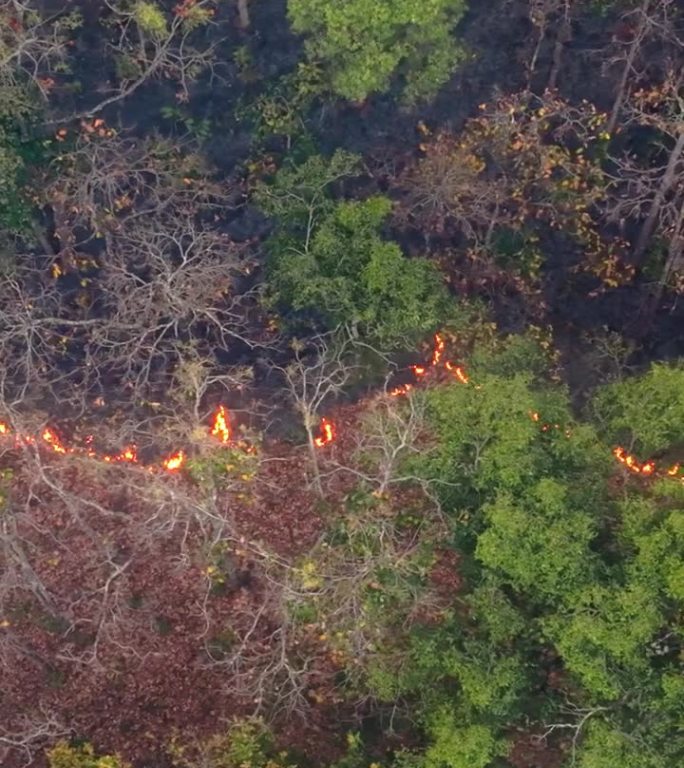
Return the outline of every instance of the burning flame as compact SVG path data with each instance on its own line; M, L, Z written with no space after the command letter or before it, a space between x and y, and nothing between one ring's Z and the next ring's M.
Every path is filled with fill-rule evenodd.
M177 471L184 465L186 458L184 453L181 449L179 451L166 459L162 464L164 468L169 472L173 472Z
M57 433L51 427L45 427L40 436L42 443L58 454L81 454L108 463L139 463L136 447L132 445L127 446L116 455L98 454L91 446L94 437L88 436L85 440L85 448L65 445ZM633 474L644 477L669 477L684 482L680 464L676 463L668 468L660 468L653 459L641 463L636 456L627 452L623 447L617 446L611 451L615 459ZM464 368L448 360L443 360L446 347L444 339L439 333L434 336L434 346L429 365L412 365L411 369L418 380L424 377L431 371L442 368L463 385L468 385L470 380ZM219 404L210 422L209 434L223 444L228 444L232 437L227 408ZM323 417L320 424L320 434L313 439L316 447L323 448L336 440L336 428L331 421ZM186 453L180 448L157 465L166 472L174 473L183 468L187 460ZM530 419L540 424L540 431L561 430L561 425L542 423L539 412L530 412ZM36 438L27 434L14 434L15 447L36 444ZM407 396L415 386L408 383L396 387L387 393L392 397ZM9 436L14 433L8 423L0 421L0 436ZM570 431L566 429L564 435L570 437ZM249 452L254 449L248 446L244 449ZM481 388L476 384L475 389Z
M616 459L631 472L644 477L663 476L678 478L684 484L684 476L680 477L680 464L678 463L665 470L659 469L655 461L651 460L641 463L636 456L629 454L621 447L615 447L612 452ZM429 366L415 365L410 367L417 379L427 375L429 371L440 367L445 353L445 340L440 334L435 334L433 350ZM464 385L469 385L469 378L464 368L448 360L444 360L443 367L458 381ZM546 433L552 430L561 430L561 425L557 424L542 423L539 412L531 412L530 417L533 421L540 424L541 431ZM407 395L414 387L410 384L405 384L389 391L389 396L396 397ZM565 429L563 434L567 437L572 436L570 430ZM335 437L331 431L331 440ZM479 385L474 388L479 389Z
M677 478L679 476L681 468L679 462L664 470L660 470L654 460L649 460L641 464L635 455L628 453L622 446L618 446L613 449L612 454L627 470L636 475L649 476L657 475ZM684 483L684 476L680 480Z
M445 348L445 342L443 338L440 334L435 334L434 341L435 339L435 346L432 357L431 362L431 367L436 367L439 363L444 352ZM450 365L447 363L447 367Z
M315 438L314 442L317 447L321 448L333 442L335 438L335 430L333 424L325 417L321 419L320 429L321 435Z
M100 454L92 448L93 436L89 435L84 439L85 447L65 445L55 430L50 427L45 427L40 436L42 442L54 452L60 454L84 455L108 464L115 463L124 463L139 464L136 445L125 446L118 454ZM231 434L228 418L228 411L225 406L219 405L212 418L210 429L210 434L224 444L230 442ZM160 468L168 472L176 472L186 464L187 456L183 450L177 450L160 463ZM31 434L14 434L14 447L36 444L36 440ZM12 430L7 423L0 421L0 436L8 436L13 434Z
M49 428L45 428L41 436L44 442L48 444L56 453L67 454L67 450L62 444L59 438L54 431Z
M228 422L227 409L222 405L220 405L217 410L214 416L210 433L213 436L219 439L223 444L227 444L230 440L231 436L231 430Z
M458 366L454 366L451 362L447 361L445 364L446 369L459 381L463 384L469 384L469 379L462 367Z

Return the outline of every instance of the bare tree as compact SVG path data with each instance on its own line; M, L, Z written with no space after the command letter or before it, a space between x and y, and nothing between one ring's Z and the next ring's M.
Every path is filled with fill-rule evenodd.
M36 707L36 711L29 714L19 715L10 722L3 723L0 727L0 758L4 764L14 753L18 752L23 755L25 765L28 766L32 764L38 752L46 746L61 737L67 737L70 733L70 729L64 725L54 713L42 711L40 707Z
M677 3L672 0L642 0L637 6L629 9L621 16L606 57L602 65L603 71L607 73L616 68L620 71L613 104L607 126L607 132L614 133L623 115L623 108L630 92L643 85L646 78L648 69L658 61L666 64L669 56L676 62L682 43L676 33Z
M670 74L664 84L641 90L633 96L628 107L630 125L648 129L659 147L655 163L651 156L645 160L636 151L613 157L613 168L607 210L609 221L632 221L638 228L633 249L635 260L642 261L656 234L669 242L661 277L650 308L657 306L670 275L682 262L682 233L684 209L684 100L681 93L683 72Z
M325 335L320 335L305 343L297 341L293 342L294 360L285 366L273 366L284 375L289 396L301 416L307 439L307 444L313 475L313 484L318 494L323 495L319 458L320 446L317 442L317 435L320 425L320 414L322 406L331 402L342 392L351 375L354 366L348 357L353 345L348 334L341 329Z
M213 24L214 0L196 0L180 2L170 14L154 2L132 4L121 0L105 0L100 11L103 35L108 41L104 52L115 63L118 74L117 82L106 96L74 114L58 116L53 122L92 117L108 106L126 98L154 78L168 78L178 83L177 99L184 102L189 98L191 85L202 71L209 69L213 73L215 49L219 42L217 37L210 45L196 45L198 28ZM70 42L83 22L80 12L66 9L47 16L41 3L34 0L1 0L0 5L0 25L2 29L0 40L0 74L13 80L23 71L47 98L54 89L59 89L59 80L64 78L65 64L70 56Z

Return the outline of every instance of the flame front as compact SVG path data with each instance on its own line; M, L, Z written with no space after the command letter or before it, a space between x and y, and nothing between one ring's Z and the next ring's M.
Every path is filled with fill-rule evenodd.
M333 424L325 417L321 419L320 430L321 434L315 438L314 442L317 447L321 448L333 442L335 438L335 430Z
M165 469L170 472L175 472L179 470L184 464L186 459L185 454L181 449L179 451L166 459L162 464Z
M231 432L228 419L228 413L226 408L222 405L220 405L214 415L210 434L220 440L223 444L227 444L231 438Z
M139 464L139 460L136 446L132 444L124 447L118 454L106 454L98 453L92 446L94 438L91 434L85 438L83 446L66 446L55 430L46 426L40 434L40 440L54 452L58 454L82 455L108 464L119 463ZM220 405L215 413L210 426L210 434L224 444L230 441L231 433L228 421L228 411L225 406ZM185 465L187 458L186 453L180 448L174 452L156 467L168 472L177 472ZM0 421L0 437L14 435L14 447L36 444L36 438L29 434L13 433L8 423ZM154 465L147 468L153 471Z
M50 446L55 453L66 454L68 450L63 445L55 432L49 428L46 427L41 436L44 442Z
M107 463L139 463L135 445L126 446L120 453L113 455L97 453L92 447L92 435L85 439L85 447L66 446L54 429L46 426L40 435L40 441L55 453L83 455ZM684 482L679 463L661 469L653 459L641 463L636 456L627 452L621 445L612 450L613 457L631 473L644 477L668 477ZM411 369L417 379L421 379L434 370L442 368L461 384L468 385L470 380L464 368L444 358L446 347L444 339L440 334L435 334L433 350L429 365L412 365ZM211 436L216 438L223 444L230 443L232 435L227 408L223 405L219 405L213 416L209 430ZM320 424L320 434L313 439L316 447L323 448L336 440L336 428L330 420L323 417ZM167 472L174 473L182 469L187 460L186 452L179 448L156 466ZM29 434L14 433L8 423L0 421L0 437L13 435L15 447L37 444L36 437ZM561 429L561 425L542 423L539 412L530 412L530 418L539 425L542 432ZM407 396L415 386L407 383L390 390L387 394L392 397ZM570 430L564 429L565 436L570 437ZM481 388L476 384L475 389Z

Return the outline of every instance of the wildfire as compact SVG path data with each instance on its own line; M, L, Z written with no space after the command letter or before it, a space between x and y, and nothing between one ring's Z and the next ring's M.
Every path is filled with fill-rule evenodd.
M231 436L231 432L228 420L227 409L222 405L220 405L217 410L214 416L210 433L213 436L219 439L222 443L227 444L230 440Z
M40 440L54 452L60 454L83 455L109 464L116 463L124 463L139 464L136 445L125 446L118 454L101 454L92 448L93 436L89 434L84 441L84 446L66 446L55 430L49 427L45 427L40 435ZM210 429L210 434L224 444L230 442L231 434L228 418L228 411L225 406L219 405L212 418ZM187 457L185 452L179 448L156 467L168 472L176 472L185 465ZM36 440L31 434L14 434L14 447L36 444ZM13 434L9 424L0 421L0 436L8 436ZM147 469L154 470L155 466L151 466Z
M470 380L464 368L447 359L443 361L446 345L443 337L439 334L435 334L434 341L434 346L429 366L419 365L410 366L417 380L427 375L429 371L439 368L443 363L443 367L451 376L464 385L468 385ZM658 476L679 477L680 471L680 464L676 464L665 470L660 470L653 459L642 463L633 455L626 452L624 448L616 447L612 452L616 459L632 473L646 477ZM548 432L552 430L561 430L561 424L542 423L539 412L531 412L530 417L534 422L539 423L542 432ZM406 384L390 390L388 394L392 397L406 396L413 388L411 384ZM571 433L567 428L564 432L566 437L570 437ZM684 484L684 476L680 478Z
M97 453L92 447L93 437L89 435L85 440L85 447L65 445L55 430L46 426L40 435L41 442L57 454L80 454L108 463L139 463L136 445L126 446L120 453L113 455ZM615 459L633 474L644 477L668 477L684 481L679 463L661 469L653 459L641 463L636 456L627 452L623 447L617 446L611 451ZM417 380L426 376L430 371L442 369L463 385L468 385L470 381L464 368L444 358L446 346L444 339L439 333L434 336L434 347L429 364L410 366ZM210 421L209 434L223 444L228 444L232 438L228 408L219 404ZM323 416L320 423L320 433L314 440L315 447L323 448L336 440L336 428L330 420ZM178 472L185 466L187 459L186 452L179 448L156 467L170 473ZM542 432L561 429L561 425L542 423L539 412L530 412L529 417L539 425ZM396 387L387 393L392 397L407 396L414 388L414 384L407 383ZM37 444L36 438L28 434L14 434L15 447ZM13 435L10 425L0 420L0 437ZM563 434L570 438L570 431L566 429ZM155 466L148 466L149 471L154 471ZM254 450L247 446L246 451ZM475 389L481 388L476 384Z
M622 446L618 446L613 449L612 454L626 469L635 474L644 476L663 475L670 477L679 477L681 465L677 463L664 470L660 470L654 460L649 460L641 464L635 455L628 453ZM684 478L680 479L684 482Z
M45 428L41 436L44 442L48 444L56 453L67 454L67 450L62 444L59 438L54 431L49 428Z
M335 440L335 430L333 424L325 417L321 419L320 430L321 434L314 440L316 447L322 448Z
M170 472L174 472L179 470L184 464L186 459L185 454L181 449L179 451L166 459L162 464L165 469Z
M467 375L461 366L454 366L451 362L447 361L445 364L446 369L459 381L463 384L469 384L469 379Z
M413 388L411 384L404 384L406 385L396 387L389 391L389 396L393 397L397 397L402 396L408 394Z

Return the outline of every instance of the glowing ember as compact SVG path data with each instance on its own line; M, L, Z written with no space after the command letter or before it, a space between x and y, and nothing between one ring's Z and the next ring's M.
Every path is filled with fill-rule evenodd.
M680 468L680 464L678 463L672 466L673 467L668 468L667 473L670 476L674 476L678 475Z
M320 436L316 437L314 441L316 446L320 448L326 446L335 440L335 431L332 423L325 418L322 418L320 426L321 434Z
M420 377L421 376L425 375L427 369L423 366L413 365L411 368L416 376Z
M137 464L139 461L135 444L124 447L119 454L100 454L93 447L94 438L92 434L85 437L83 446L65 446L56 431L47 426L40 435L40 440L54 452L60 454L83 455L109 464L116 463L124 463ZM218 439L224 444L230 441L231 433L228 421L228 410L221 404L214 415L210 428L210 434ZM178 450L157 466L165 471L174 472L180 469L186 463L186 453L182 450ZM37 439L31 435L18 433L14 438L15 448L24 445L34 445ZM10 435L11 429L7 423L0 421L0 437ZM325 432L327 441L332 440L327 429ZM153 466L147 469L154 470Z
M185 462L185 453L181 450L176 453L165 460L162 465L167 471L172 472L178 471L182 467Z
M225 444L229 442L231 437L231 432L228 420L227 409L222 405L220 405L215 414L212 422L211 435L218 438L221 442Z

